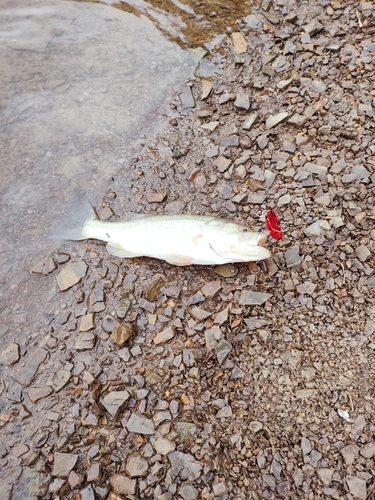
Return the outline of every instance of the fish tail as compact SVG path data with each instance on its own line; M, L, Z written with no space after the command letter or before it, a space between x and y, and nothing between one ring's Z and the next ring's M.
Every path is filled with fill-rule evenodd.
M86 196L81 194L76 196L70 203L66 209L63 217L49 232L48 236L53 239L62 240L82 240L88 238L88 236L85 231L85 227L89 221L95 220L97 218L93 208Z

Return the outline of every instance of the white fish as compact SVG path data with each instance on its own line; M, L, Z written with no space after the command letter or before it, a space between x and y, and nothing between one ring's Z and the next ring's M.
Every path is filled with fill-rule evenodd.
M126 220L119 222L108 222L98 220L92 207L87 199L81 196L75 199L62 221L55 226L50 233L50 237L57 239L81 240L88 239L97 239L107 242L107 250L112 254L119 257L126 258L145 256L164 260L175 265L184 266L193 264L210 265L215 265L233 262L240 262L257 261L271 257L270 251L262 246L266 243L267 237L266 233L258 233L239 223L228 219L210 216L190 215L130 215Z

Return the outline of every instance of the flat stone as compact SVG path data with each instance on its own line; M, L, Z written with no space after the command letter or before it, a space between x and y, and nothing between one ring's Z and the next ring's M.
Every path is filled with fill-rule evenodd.
M356 174L349 173L351 174L344 174L341 179L344 184L349 184L357 180L357 178Z
M327 167L319 165L309 162L307 162L304 166L304 170L305 170L313 174L317 174L318 175L327 173Z
M84 481L84 477L80 474L78 474L74 471L73 470L69 473L68 482L72 489L73 488L74 488L80 484Z
M234 102L234 105L239 108L247 110L249 110L250 106L250 99L249 94L241 92L241 93L236 94L236 98Z
M164 343L170 340L174 337L175 333L173 328L170 326L165 329L157 334L154 338L153 340L156 345L162 343Z
M148 462L138 454L133 454L135 455L130 455L127 459L126 463L125 468L126 473L132 478L137 477L145 477L148 472Z
M259 135L256 139L257 144L260 149L262 150L266 148L269 142L268 136L266 135Z
M176 446L176 443L166 438L160 438L155 441L155 448L156 452L163 456L168 454L175 450Z
M95 288L90 294L89 296L89 300L88 304L91 311L94 312L100 312L104 310L105 310L105 296L103 290L99 288Z
M212 314L209 312L204 310L204 309L197 307L193 307L190 311L191 316L199 321L203 321L208 318Z
M375 442L369 442L362 446L362 447L360 450L360 455L368 459L373 458L373 457L375 454Z
M118 346L122 347L132 335L132 329L121 323L117 321L116 321L113 327L112 334L111 332L110 338L113 343Z
M350 493L357 499L362 500L366 500L367 496L367 492L366 481L363 479L348 475L346 478L345 477Z
M195 460L195 459L192 455L178 451L174 451L168 454L168 458L171 464L171 472L173 477L179 476L183 480L191 480L192 474L193 465L196 464L198 465L198 470L202 468L201 464Z
M146 435L155 434L155 428L154 424L152 420L145 417L136 415L137 414L132 413L126 425L129 432L132 432Z
M79 261L70 263L65 266L56 277L57 283L61 291L65 291L81 281L81 280L86 274L88 267L84 259Z
M353 167L350 173L350 174L354 175L352 174L356 175L357 179L361 180L365 178L369 178L371 176L370 172L363 166L361 165L357 165Z
M300 265L303 261L303 257L299 255L299 245L290 248L285 252L285 256L286 264L287 268L292 268Z
M5 365L10 366L14 364L19 360L20 356L20 348L18 343L12 342L0 353L0 364L4 364Z
M29 386L34 378L41 364L46 361L49 356L48 352L44 349L39 347L33 352L29 354L26 360L25 366L18 370L14 370L12 377L22 385Z
M306 281L296 287L298 293L302 294L306 294L311 295L313 294L317 286L316 284L308 281Z
M212 281L202 286L201 291L206 298L213 298L222 288L220 281Z
M213 492L215 497L222 497L227 495L228 493L228 488L226 483L221 481L213 485Z
M114 474L109 478L110 485L114 493L120 495L134 495L136 491L136 486L137 482L136 479L131 479L126 476L122 474Z
M356 248L355 253L356 256L360 261L365 262L371 255L371 251L364 245L360 245L360 246Z
M32 403L36 403L37 401L46 397L53 392L52 387L50 386L45 386L43 387L31 387L25 390L25 391Z
M233 32L231 35L232 40L234 48L234 51L238 53L243 53L247 52L248 47L247 42L242 33L238 32Z
M75 348L79 351L88 350L94 348L97 338L95 334L87 332L88 333L83 333L78 337L76 341Z
M95 328L94 315L94 313L92 312L90 313L85 315L81 318L80 322L79 331L81 332L85 332Z
M287 118L289 114L286 112L282 112L275 115L268 117L266 121L266 128L268 129L272 128L276 126Z
M87 473L87 481L91 482L92 481L98 481L100 478L101 464L98 462L94 462L88 470Z
M57 268L57 265L55 261L51 256L35 265L31 270L32 273L39 274L47 275L49 274Z
M201 128L207 130L211 131L212 133L219 125L219 121L211 121L211 122L201 125Z
M183 500L195 500L198 498L199 492L195 487L189 484L184 484L179 490L179 496L183 498Z
M216 417L219 418L230 418L233 416L233 412L232 411L231 406L225 406L219 410L216 414Z
M115 418L120 410L121 410L128 399L129 399L130 395L127 391L113 391L106 395L101 401L103 405L111 416Z
M184 108L194 108L195 106L195 100L191 90L191 86L186 86L183 92L179 95L181 103Z
M52 387L55 392L59 392L64 386L68 384L72 376L71 372L66 370L59 370L55 375L52 383Z
M327 468L318 468L317 471L317 473L322 483L327 486L331 483L333 474L333 469Z
M148 203L160 203L166 200L170 191L167 189L162 189L164 190L155 191L151 191L146 194L146 198Z
M344 460L347 465L352 465L358 454L360 448L355 444L351 443L340 450L340 452Z
M289 193L286 194L280 197L277 203L278 206L283 206L289 204L291 201L291 197Z
M259 117L259 113L255 112L254 112L249 115L246 118L243 124L242 128L245 130L250 130L253 125L258 121Z
M63 478L68 477L69 473L74 467L78 459L78 455L74 454L55 452L54 455L54 465L52 473L53 476Z
M231 164L231 160L223 156L219 156L213 163L218 169L220 172L224 172L228 169Z
M30 448L26 444L22 443L18 443L20 444L16 444L12 449L12 455L17 458L18 458L28 452Z
M217 359L220 365L222 365L230 352L231 352L232 348L232 345L224 339L221 339L215 348Z
M288 123L296 127L301 128L306 124L309 119L306 116L295 113L288 119Z
M266 191L259 191L255 192L250 192L247 199L248 203L255 204L262 204L265 200L267 195Z
M240 295L239 301L239 305L261 305L265 303L268 299L272 297L272 294L265 293L261 292L256 292L249 290L243 290Z

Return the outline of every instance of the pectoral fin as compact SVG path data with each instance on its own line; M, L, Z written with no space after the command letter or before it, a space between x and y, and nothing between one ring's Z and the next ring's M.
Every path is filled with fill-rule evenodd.
M192 259L186 256L174 254L171 254L164 258L164 260L173 265L182 266L187 266L192 264Z
M126 250L125 249L113 246L108 243L106 246L107 251L111 254L118 257L125 258L130 258L140 256Z

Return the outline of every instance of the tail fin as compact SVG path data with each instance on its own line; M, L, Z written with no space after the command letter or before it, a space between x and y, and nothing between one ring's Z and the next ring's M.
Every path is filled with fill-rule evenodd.
M51 229L48 235L50 238L60 240L80 240L88 238L83 231L86 222L96 219L96 215L89 201L85 195L77 195L71 202L65 211L64 215L60 221Z

